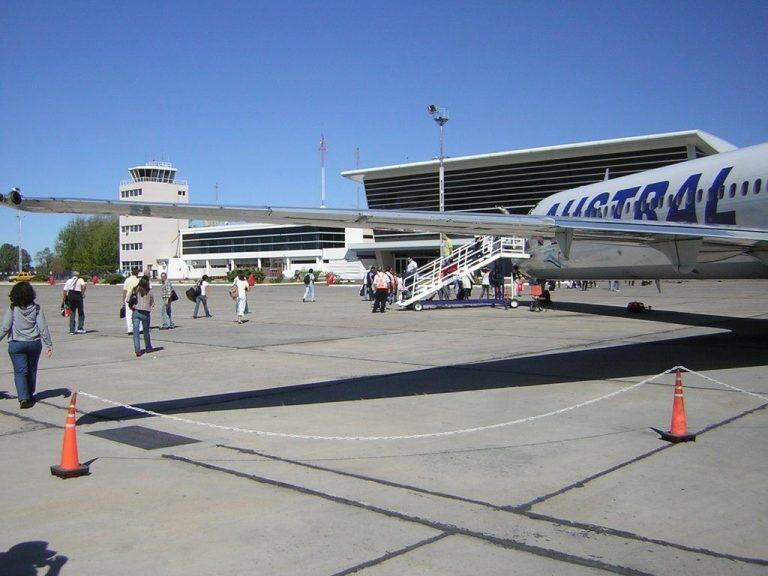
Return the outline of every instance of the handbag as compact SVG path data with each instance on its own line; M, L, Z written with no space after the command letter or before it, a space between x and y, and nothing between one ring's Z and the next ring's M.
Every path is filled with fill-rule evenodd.
M125 309L125 305L121 305L119 311L119 317L120 319L124 319L126 314Z
M194 303L196 301L197 293L195 288L194 287L190 287L190 288L186 290L185 294L188 299L192 302Z
M178 300L179 298L175 290L172 289L170 299L171 302L174 302Z
M232 285L229 290L229 294L232 299L237 299L238 295L238 289L236 285Z
M135 291L135 289L131 294L127 302L128 307L133 311L138 302L138 297Z

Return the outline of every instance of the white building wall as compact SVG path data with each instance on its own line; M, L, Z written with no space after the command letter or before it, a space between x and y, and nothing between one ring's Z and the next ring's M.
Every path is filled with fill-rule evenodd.
M150 269L154 275L159 275L160 263L178 255L181 230L189 227L189 221L185 219L171 219L129 216L120 216L119 221L119 238L120 268L125 271L140 262L143 270ZM188 184L184 182L126 181L119 185L118 198L122 201L133 201L179 203L188 203ZM124 194L134 190L133 196Z

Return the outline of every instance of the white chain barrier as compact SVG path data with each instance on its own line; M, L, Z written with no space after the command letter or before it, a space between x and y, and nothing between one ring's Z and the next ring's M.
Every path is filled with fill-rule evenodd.
M431 433L390 436L331 436L296 434L266 431L235 427L203 422L157 412L103 398L84 391L78 391L78 396L84 396L111 405L151 416L167 419L191 425L226 431L272 437L308 440L345 441L383 441L433 438L478 432L531 422L561 414L597 403L630 391L648 383L652 382L663 376L674 372L679 369L735 391L759 398L764 400L768 400L767 396L745 390L716 380L682 366L677 366L670 369L610 393L566 407L545 413L500 423L477 427Z

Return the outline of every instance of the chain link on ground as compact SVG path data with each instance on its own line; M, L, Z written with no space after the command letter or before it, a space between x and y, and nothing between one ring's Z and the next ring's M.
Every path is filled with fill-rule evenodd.
M285 433L251 429L208 423L161 413L107 399L84 391L78 391L78 395L87 397L100 402L151 416L197 426L220 430L271 437L307 440L342 441L384 441L425 439L480 432L534 421L558 415L603 401L627 392L654 381L661 377L679 370L693 374L704 379L732 390L768 401L768 396L744 390L735 386L722 382L682 366L676 366L665 371L610 393L566 407L544 413L505 422L483 426L438 432L406 435L374 436L331 436Z

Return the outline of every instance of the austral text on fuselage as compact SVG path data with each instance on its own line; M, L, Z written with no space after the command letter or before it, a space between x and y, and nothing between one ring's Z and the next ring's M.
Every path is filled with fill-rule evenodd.
M664 209L663 199L669 188L670 182L666 180L619 190L613 193L603 192L594 196L588 195L568 200L560 210L560 202L554 204L547 213L548 216L581 217L607 217L605 207L610 206L610 217L615 219L630 218L626 206L629 201L632 212L632 220L659 220L659 212L666 210L665 221L698 224L696 210L696 195L702 175L701 171L690 175L683 183ZM733 167L721 168L708 190L704 212L704 224L721 225L736 225L735 211L718 212L718 205L720 190Z

